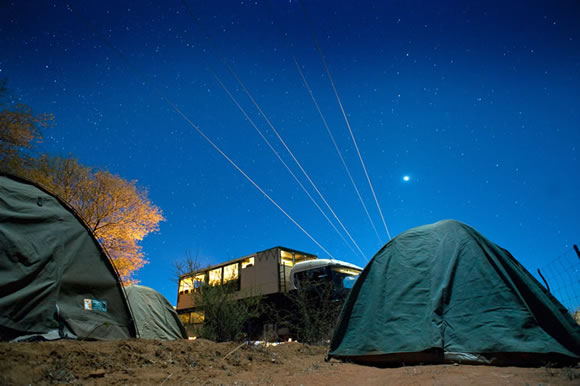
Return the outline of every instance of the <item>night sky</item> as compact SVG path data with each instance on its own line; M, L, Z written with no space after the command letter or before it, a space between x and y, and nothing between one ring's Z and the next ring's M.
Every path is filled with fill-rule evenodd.
M0 75L18 98L38 112L54 113L57 125L45 131L41 151L78 157L83 164L107 169L148 189L151 200L162 209L166 218L159 231L142 242L149 262L137 275L142 284L157 289L175 304L177 292L173 264L189 251L204 265L214 264L279 245L328 257L323 246L333 257L363 266L388 239L387 234L346 124L309 28L318 39L392 237L415 226L452 218L467 223L510 252L532 273L579 242L580 51L580 7L576 1L439 2L417 1L305 1L309 24L298 1L186 1L198 24L181 1L72 1L67 2L3 1L0 7ZM358 252L225 64L233 69L366 256ZM268 200L164 100L171 101L321 245L317 245ZM220 85L215 73L342 233L348 244L337 234ZM375 224L375 233L292 57L297 60Z

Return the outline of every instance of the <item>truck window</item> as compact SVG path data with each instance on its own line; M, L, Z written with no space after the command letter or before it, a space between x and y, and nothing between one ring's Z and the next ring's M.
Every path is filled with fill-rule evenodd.
M332 280L334 284L337 289L349 289L353 286L356 279L360 273L360 271L354 269L339 267L332 267L331 270Z
M343 280L342 282L343 288L348 289L352 289L358 277L358 275L354 276L346 276Z
M318 268L310 270L295 273L295 279L296 287L299 288L309 282L311 283L315 283L323 281L329 281L330 279L329 273L327 267L321 267L323 268Z

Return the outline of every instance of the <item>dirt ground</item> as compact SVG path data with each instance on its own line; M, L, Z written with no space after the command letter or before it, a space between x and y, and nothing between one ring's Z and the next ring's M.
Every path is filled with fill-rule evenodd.
M411 366L395 368L377 368L336 361L325 362L326 348L306 345L294 342L271 347L242 345L235 343L217 343L201 339L192 341L165 342L146 340L131 340L112 342L92 342L64 341L33 343L0 343L0 385L57 384L77 383L84 384L113 385L117 384L156 385L186 384L191 385L243 385L262 384L291 385L380 385L386 384L423 385L489 385L504 384L527 385L580 385L580 368L532 368L450 365Z

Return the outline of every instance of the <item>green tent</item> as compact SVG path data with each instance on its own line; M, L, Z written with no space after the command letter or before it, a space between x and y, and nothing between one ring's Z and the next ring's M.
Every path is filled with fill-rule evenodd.
M65 337L84 339L122 339L136 336L135 326L118 274L104 251L88 228L69 206L45 190L27 181L6 175L0 175L0 340L22 339L26 337L41 337L47 339L56 339Z
M130 306L134 316L137 329L138 338L149 339L169 340L184 339L188 337L183 325L176 312L166 298L154 289L139 285L131 285L125 289Z
M519 364L523 365L550 362L576 363L580 356L580 328L560 303L550 294L504 249L489 241L474 229L457 221L447 220L406 231L389 242L375 255L361 274L346 300L330 348L329 356L366 363L386 364L460 362L469 363Z

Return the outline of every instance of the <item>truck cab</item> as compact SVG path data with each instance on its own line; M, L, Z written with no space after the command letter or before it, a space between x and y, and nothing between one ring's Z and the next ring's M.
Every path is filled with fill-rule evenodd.
M316 283L332 283L334 290L338 292L345 292L352 288L357 277L362 272L363 268L350 263L332 259L317 259L297 263L293 266L290 275L290 290L302 289L306 286L316 285Z

